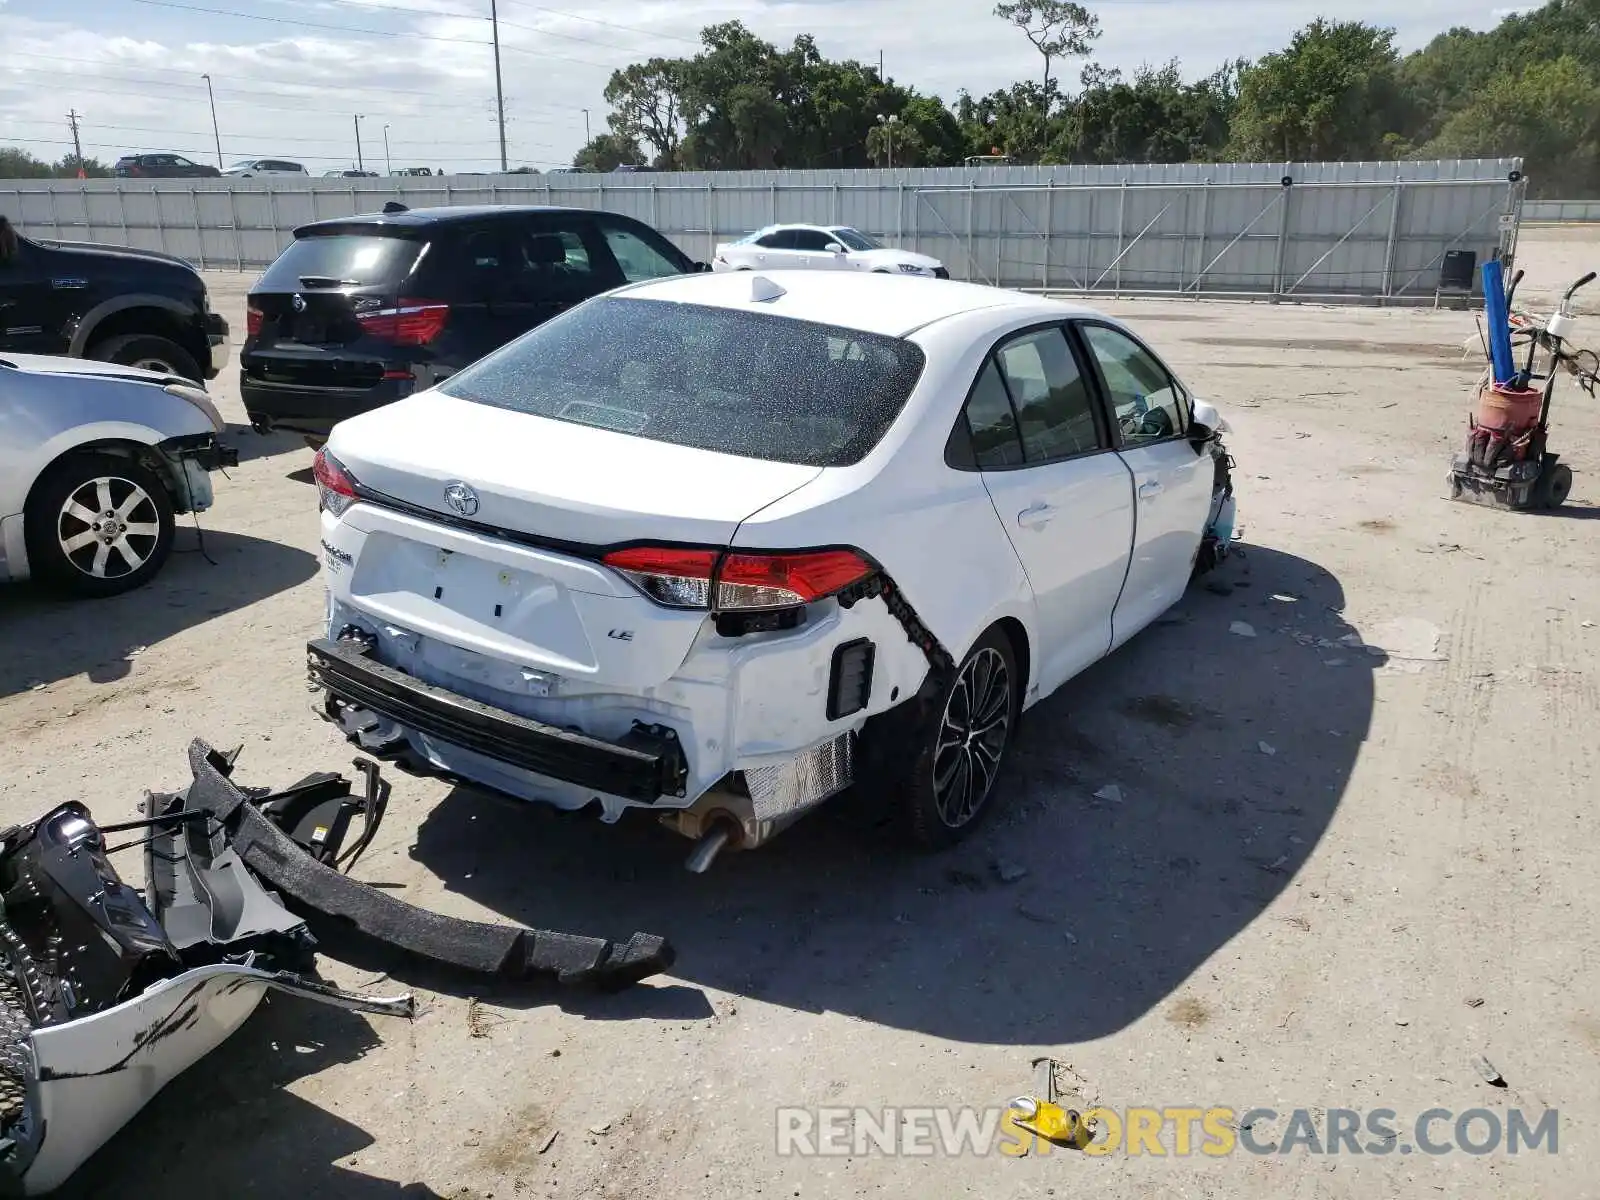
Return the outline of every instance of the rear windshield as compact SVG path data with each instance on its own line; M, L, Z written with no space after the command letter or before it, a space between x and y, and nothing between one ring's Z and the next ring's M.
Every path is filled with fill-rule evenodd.
M334 234L299 238L287 247L256 284L255 291L296 291L311 287L364 286L396 283L408 276L426 245L416 240L376 235Z
M922 351L909 341L771 315L679 303L615 297L595 299L541 326L452 377L440 390L467 400L544 417L595 426L663 442L763 460L822 467L853 465L876 445L899 414L926 365Z

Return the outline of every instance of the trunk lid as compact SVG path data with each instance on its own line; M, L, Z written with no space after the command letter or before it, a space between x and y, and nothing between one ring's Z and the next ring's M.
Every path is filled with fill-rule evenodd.
M622 575L598 562L597 547L654 541L726 546L742 520L821 475L821 468L755 461L483 405L427 391L335 426L327 450L364 487L403 503L405 511L359 505L345 519L367 533L352 569L330 573L330 586L359 609L430 638L418 651L432 681L517 711L559 715L548 704L578 689L637 694L675 675L705 624L706 609L666 609L644 596ZM470 488L477 506L452 512L445 489L459 482ZM494 530L541 540L534 547L492 535ZM531 679L528 670L553 677Z
M725 546L742 520L821 475L822 468L757 460L671 444L588 425L530 415L429 391L338 424L328 449L364 486L448 519L464 515L448 507L444 488L455 481L466 484L477 495L478 507L467 519L480 525L552 542L592 548L644 540Z

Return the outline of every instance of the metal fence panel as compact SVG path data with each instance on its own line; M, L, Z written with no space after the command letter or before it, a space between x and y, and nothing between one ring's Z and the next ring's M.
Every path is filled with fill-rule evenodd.
M1543 200L1524 202L1522 220L1530 222L1600 222L1600 200Z
M209 268L259 269L272 261L303 223L378 210L390 199L412 207L515 203L552 204L622 213L657 227L695 259L710 260L718 244L777 221L849 224L892 244L942 259L956 278L1038 290L1343 298L1435 297L1443 255L1458 247L1485 258L1513 254L1519 213L1529 219L1600 219L1600 203L1523 204L1519 159L1394 163L1221 163L982 167L849 171L632 173L367 179L39 180L0 182L0 206L28 236L105 242L164 251Z

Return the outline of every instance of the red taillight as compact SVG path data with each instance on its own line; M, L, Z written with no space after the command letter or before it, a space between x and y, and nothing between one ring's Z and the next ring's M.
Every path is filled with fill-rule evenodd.
M711 608L721 611L793 607L826 598L872 574L874 567L855 553L843 550L785 553L728 553L720 556L716 551L662 547L635 547L606 554L603 562L627 575L650 597L672 607Z
M358 498L354 480L338 460L329 455L325 447L318 450L314 458L313 473L318 489L320 506L334 516L340 516Z
M442 332L449 315L449 305L443 302L421 299L403 298L393 307L355 313L355 318L363 330L371 336L402 346L420 346L429 343Z
M853 552L839 550L783 554L753 554L731 553L724 558L717 573L717 608L736 609L789 606L811 602L834 594L871 574L874 568Z
M250 304L247 308L247 320L246 325L247 335L253 337L259 335L264 319L264 313L258 308Z
M658 547L634 547L611 552L604 556L603 562L626 575L650 597L667 606L687 608L709 608L711 581L717 555L717 551Z

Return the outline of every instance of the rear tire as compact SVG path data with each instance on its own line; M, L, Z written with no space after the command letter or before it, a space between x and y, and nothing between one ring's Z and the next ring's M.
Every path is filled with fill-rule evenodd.
M88 356L95 359L162 373L178 375L203 385L203 375L193 357L175 342L161 336L136 334L109 338L93 346Z
M140 587L159 571L172 550L176 518L166 486L151 470L126 457L86 452L72 455L49 470L33 489L24 516L24 535L33 576L49 589L79 597L100 599Z
M1557 464L1548 470L1540 484L1540 495L1541 507L1553 510L1559 508L1570 495L1573 481L1571 468L1564 464Z
M910 761L893 785L895 815L905 840L916 850L935 851L953 846L979 828L995 808L994 787L1017 727L1022 689L1015 653L1006 635L993 627L979 639L924 710L910 733L899 762Z

